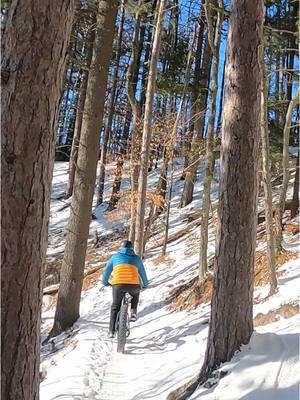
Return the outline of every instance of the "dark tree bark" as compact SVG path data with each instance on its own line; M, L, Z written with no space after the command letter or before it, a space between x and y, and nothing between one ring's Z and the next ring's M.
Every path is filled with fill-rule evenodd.
M253 277L256 236L257 173L258 147L260 131L260 103L261 71L259 59L259 49L262 45L263 10L264 5L262 0L233 0L231 4L230 26L228 38L228 51L225 94L224 115L222 135L221 168L219 219L217 234L215 272L208 340L204 363L200 373L190 382L169 395L168 400L178 400L187 399L200 383L204 381L220 363L228 361L242 344L248 344L253 331Z
M92 60L90 68L83 118L81 135L78 153L78 158L74 184L74 192L72 198L71 209L66 240L65 251L62 265L60 283L54 325L49 336L55 336L74 324L79 316L79 308L82 285L89 228L95 184L97 163L99 150L99 132L102 122L109 63L111 58L112 50L112 44L118 0L99 0L97 6L97 20L95 28L95 37Z
M260 104L261 70L259 60L259 48L262 44L263 11L264 7L262 0L232 0L230 26L228 42L227 76L224 109L224 119L222 137L220 195L219 221L217 235L217 244L214 287L212 303L210 326L207 349L204 365L202 369L202 374L207 375L214 368L222 362L230 360L236 350L249 341L253 330L252 304L253 300L253 276L256 241L257 170L258 152L258 146L260 134Z
M2 352L1 375L1 398L7 400L38 400L39 395L40 316L42 300L41 286L47 245L47 235L51 181L54 161L56 117L65 67L66 53L72 25L73 11L73 1L65 0L58 2L47 0L40 2L29 0L21 0L11 2L2 39L2 105L1 109L2 123L2 221L1 314L1 344Z

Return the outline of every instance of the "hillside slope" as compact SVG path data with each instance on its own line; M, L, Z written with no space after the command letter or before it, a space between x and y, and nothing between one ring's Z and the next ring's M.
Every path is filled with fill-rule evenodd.
M145 263L151 286L142 292L139 310L139 319L133 324L125 354L116 353L116 340L107 339L107 335L111 296L111 288L103 288L99 280L100 274L82 294L81 317L72 329L42 347L41 382L41 400L67 399L114 400L165 400L169 392L199 372L205 351L210 307L208 302L184 311L174 310L174 303L170 305L170 293L172 289L190 281L197 273L199 228L195 227L190 233L169 244L167 258L160 257L160 249L155 249L148 254ZM239 352L230 363L225 364L220 368L227 374L219 381L211 382L212 387L200 388L190 399L221 400L256 400L262 398L269 400L298 400L298 383L297 378L299 371L298 345L299 331L298 298L300 285L299 258L292 257L278 269L279 289L277 295L267 298L268 286L257 286L255 292L254 314L257 325L250 343ZM43 312L42 335L43 340L52 325L54 309L48 306ZM298 252L299 234L290 233L285 239L285 246L291 252ZM175 208L175 203L172 212L172 226L173 232L179 229L185 217ZM214 226L212 222L210 229L210 256L214 251ZM265 249L265 244L262 240L257 246L260 251ZM298 219L292 222L297 227ZM107 248L115 247L112 242Z

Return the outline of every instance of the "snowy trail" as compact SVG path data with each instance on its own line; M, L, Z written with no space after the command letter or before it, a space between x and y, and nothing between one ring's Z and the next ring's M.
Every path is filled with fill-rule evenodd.
M131 326L131 334L127 341L125 354L119 354L116 350L117 344L114 338L111 358L106 367L101 388L94 397L95 400L137 400L154 398L164 400L176 381L176 376L191 376L193 370L187 357L185 366L182 362L183 353L190 354L192 344L199 346L197 340L187 343L187 336L193 336L201 330L200 323L195 314L188 316L184 314L183 318L179 319L176 313L171 314L166 308L164 291L160 283L165 279L164 275L160 273L160 278L152 281L152 287L142 292L141 297L141 304L139 310L139 320ZM148 272L150 279L154 271L149 267ZM181 346L186 350L176 351ZM196 362L201 355L196 353ZM179 372L178 363L182 363ZM207 325L203 325L203 329L207 329Z
M139 319L133 324L124 355L116 352L116 341L108 339L107 335L111 296L111 287L99 292L100 284L84 292L81 309L82 316L75 328L78 332L74 336L74 340L77 344L72 351L67 348L48 356L42 364L47 371L47 376L41 387L41 400L148 400L165 400L168 393L195 375L199 369L203 360L208 329L209 304L205 305L194 311L186 312L169 312L165 301L171 285L176 285L190 274L194 274L195 270L190 265L191 259L184 260L175 241L172 255L176 260L176 264L168 268L164 265L155 265L149 261L146 263L151 285L149 289L142 291L139 309ZM200 388L190 400L259 400L298 400L297 378L299 371L298 347L299 317L295 316L256 329L251 341L231 362L223 365L229 372L214 388L208 389ZM277 308L280 304L296 302L299 285L299 261L295 260L286 263L281 269L285 274L279 279L279 293L254 307L255 314ZM44 315L45 325L53 316L53 309ZM257 288L257 293L263 293L267 288Z

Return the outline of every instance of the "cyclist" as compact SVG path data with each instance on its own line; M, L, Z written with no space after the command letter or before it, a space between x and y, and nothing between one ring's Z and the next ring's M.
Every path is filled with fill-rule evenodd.
M103 274L102 281L103 285L108 285L110 276L112 272L112 292L113 298L111 310L109 329L109 337L114 337L116 319L121 306L122 300L127 291L132 297L131 304L131 321L136 321L137 317L137 309L141 287L146 288L148 285L148 281L145 269L141 259L138 255L135 254L131 241L126 240L121 243L121 249L108 260Z

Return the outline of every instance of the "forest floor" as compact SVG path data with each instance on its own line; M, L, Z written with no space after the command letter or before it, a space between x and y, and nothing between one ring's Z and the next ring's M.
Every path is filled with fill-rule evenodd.
M169 244L166 257L161 256L161 247L155 248L147 253L145 264L151 287L142 291L137 321L133 324L125 354L116 353L116 340L107 339L111 297L111 287L101 289L101 269L85 278L80 312L81 317L72 329L54 339L41 349L41 400L67 399L114 400L165 400L169 392L188 380L199 371L205 353L210 307L211 279L207 280L207 291L202 299L191 296L194 281L197 274L199 226L195 226L183 236ZM284 239L285 255L279 260L277 269L279 289L275 295L268 297L267 273L264 258L266 244L263 232L258 236L254 304L255 331L250 342L229 362L220 367L226 376L219 380L217 376L205 387L200 387L190 399L231 400L284 400L299 400L298 378L299 372L299 292L300 282L299 265L299 219L289 220L287 216ZM61 198L66 186L67 174L67 163L55 163L49 237L47 284L56 283L62 253L70 202ZM104 213L107 203L93 211L98 218L91 222L89 249L86 264L87 270L98 265L117 249L118 240L124 237L125 206L108 216ZM182 210L178 208L179 198L183 183L180 179L181 160L177 160L176 168L177 174L172 205L170 234L177 232L187 223L187 214L201 207L202 169L196 188L196 197L192 204ZM42 323L42 340L47 336L53 322L55 296L44 296ZM209 259L213 260L214 252L215 218L212 218L209 233ZM105 189L108 198L113 167L108 168L108 184ZM157 171L152 171L149 181L150 188L157 181ZM213 187L213 201L217 198L218 177L217 173ZM92 242L96 229L100 238L96 247ZM128 179L123 182L122 191L128 190ZM152 248L159 238L159 234L151 239ZM155 230L159 231L162 221L158 219Z

